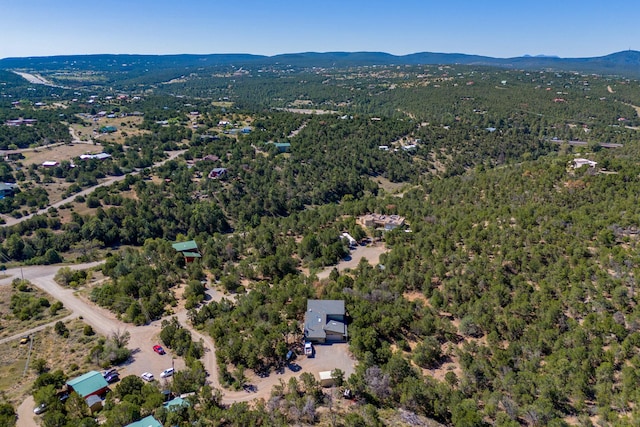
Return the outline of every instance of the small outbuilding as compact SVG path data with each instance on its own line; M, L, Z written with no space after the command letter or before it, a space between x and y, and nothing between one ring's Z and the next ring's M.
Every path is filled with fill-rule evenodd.
M332 374L332 371L321 371L318 373L320 385L323 387L332 387L335 383L335 381Z
M90 410L92 414L99 411L103 408L103 401L99 396L95 395L91 395L87 397L86 396L85 401Z

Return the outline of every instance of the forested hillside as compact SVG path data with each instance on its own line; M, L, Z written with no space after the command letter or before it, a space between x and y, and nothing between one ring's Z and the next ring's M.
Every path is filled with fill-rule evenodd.
M16 192L0 200L3 222L0 238L8 266L101 260L104 280L86 285L63 273L58 279L133 326L163 319L161 342L185 359L187 368L179 374L175 392L196 392L189 409L172 416L154 400L160 393L137 378L123 380L101 413L106 426L121 424L122 414L154 414L173 425L385 425L407 416L458 426L636 425L639 420L640 316L635 277L640 271L637 243L640 227L638 141L640 86L635 80L594 75L456 66L388 66L288 71L265 63L264 69L236 70L220 68L186 70L178 79L157 84L134 72L102 86L99 67L86 83L71 69L76 90L29 84L12 74L0 74L0 147L8 151L0 165L4 183L17 184ZM354 375L339 380L356 398L338 409L307 372L253 404L225 404L205 382L206 370L216 369L224 390L241 390L251 376L278 372L289 350L300 344L306 301L311 298L344 300L349 320L349 349L357 361ZM363 258L356 268L321 273L338 265L354 251L341 233L349 233L358 243L386 248L377 265ZM203 349L172 316L182 302L190 325L214 339L216 366L203 367ZM405 224L393 230L364 227L358 218L369 213L404 216ZM71 155L49 168L40 163L39 153L60 153L80 144L85 152L109 154L102 160ZM74 425L82 418L68 405L61 405L43 417L43 425ZM170 244L194 239L201 255L191 263ZM219 302L206 298L205 284L226 294ZM75 194L104 182L112 182L85 195ZM21 126L6 123L16 119L37 119ZM576 158L594 163L577 167ZM47 207L69 196L58 208Z

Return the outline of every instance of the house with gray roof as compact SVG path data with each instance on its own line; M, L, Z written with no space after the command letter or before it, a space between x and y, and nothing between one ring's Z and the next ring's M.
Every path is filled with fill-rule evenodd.
M307 341L320 343L346 341L348 337L346 321L346 316L344 300L308 300L307 305L307 310L305 315L304 334Z

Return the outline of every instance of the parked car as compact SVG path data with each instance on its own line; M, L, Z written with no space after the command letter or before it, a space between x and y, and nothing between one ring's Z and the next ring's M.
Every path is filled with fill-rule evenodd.
M153 374L148 372L144 372L141 376L142 379L149 382L154 380L154 378Z
M304 352L306 356L311 357L313 356L313 347L311 342L305 342L304 345Z
M174 368L168 368L164 370L160 375L161 378L166 378L172 376L174 373Z
M161 355L164 355L165 353L164 349L159 345L154 345L153 348L154 352L155 352Z
M105 377L105 379L107 383L111 383L119 381L119 375L117 372L113 372Z
M37 415L41 414L46 411L47 408L45 403L42 403L42 404L34 408L33 412Z
M115 373L117 374L117 369L115 368L111 368L106 370L102 372L102 374L105 379L109 376Z

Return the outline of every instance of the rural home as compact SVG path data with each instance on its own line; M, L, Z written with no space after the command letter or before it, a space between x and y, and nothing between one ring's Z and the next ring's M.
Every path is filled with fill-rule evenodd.
M114 126L104 126L99 129L99 131L102 133L112 133L117 131L117 128Z
M68 381L67 384L69 391L74 391L84 399L90 396L104 394L108 388L108 384L102 374L97 371L89 371L83 375Z
M372 213L364 216L360 218L360 223L366 227L382 227L386 230L392 230L400 226L404 225L405 218L401 216L397 215L384 215Z
M83 160L97 159L98 160L104 160L112 157L110 154L102 152L103 153L95 154L86 154L80 155L80 159Z
M20 118L18 119L8 120L4 123L8 126L14 126L29 125L29 126L33 125L37 123L37 119L26 119Z
M573 168L576 169L586 165L593 168L597 165L597 162L590 160L582 158L577 158L573 160Z
M5 197L9 197L13 196L17 187L17 184L7 183L0 183L0 199L4 199Z
M133 423L127 425L124 427L163 427L161 423L152 416L148 416L146 417Z
M291 145L290 143L286 142L275 142L269 141L268 144L273 144L277 149L279 153L282 153L290 151Z
M55 167L59 165L60 164L56 161L46 161L42 163L42 167L49 168Z
M217 167L213 169L212 169L208 175L208 178L213 179L219 178L223 176L227 173L227 168Z
M191 406L190 405L190 403L186 400L180 397L177 397L173 399L162 404L168 411L172 412L177 411L183 408Z
M172 246L177 252L181 252L183 254L186 263L191 263L197 258L201 258L201 254L199 252L197 244L194 240L190 240L190 241L174 243Z
M307 310L305 316L304 333L306 341L321 343L327 342L346 341L348 337L345 314L345 307L344 300L307 300Z

